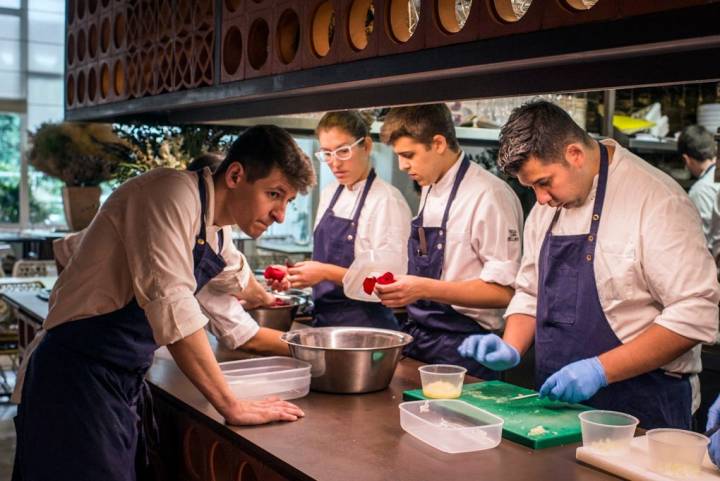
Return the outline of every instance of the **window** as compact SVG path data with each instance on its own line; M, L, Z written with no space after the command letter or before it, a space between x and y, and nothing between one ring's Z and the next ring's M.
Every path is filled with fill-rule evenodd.
M64 56L65 0L0 0L0 83L0 227L65 227L62 203L61 182L38 172L28 165L21 153L27 149L26 131L33 131L43 122L64 120Z
M20 159L20 115L9 113L0 113L0 223L19 223L20 171L21 164Z

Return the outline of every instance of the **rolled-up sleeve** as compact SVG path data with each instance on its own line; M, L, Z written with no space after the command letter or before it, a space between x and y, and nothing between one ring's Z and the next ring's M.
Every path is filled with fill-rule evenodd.
M245 257L235 246L232 240L232 231L230 227L224 227L223 232L224 240L221 254L226 264L222 272L208 282L207 288L216 293L240 293L245 289L252 271Z
M685 337L707 343L714 342L718 329L718 304L720 293L714 261L706 247L698 213L687 197L677 195L656 201L644 218L642 232L646 233L642 239L642 263L649 288L653 295L664 306L662 312L655 318L655 323Z
M229 294L222 294L209 290L206 285L197 295L198 300L209 318L209 329L227 349L237 349L246 343L256 335L259 329L259 325L244 309L238 299Z
M522 314L536 317L537 313L538 274L537 265L539 240L537 234L539 230L537 224L539 217L537 208L534 208L528 217L523 235L523 252L521 264L515 279L515 293L509 304L504 316L507 320L508 316L515 314Z
M125 218L119 225L119 234L124 241L128 267L131 275L135 298L145 313L153 332L156 343L160 345L172 344L203 328L208 321L194 295L196 284L194 275L192 250L199 221L200 208L197 191L185 178L169 175L161 182L154 183L152 193L140 192L144 184L140 182L135 184L137 195L130 195L122 208Z
M514 193L508 188L490 190L484 194L473 217L473 224L471 228L471 236L474 250L483 263L479 278L484 281L512 287L520 265L521 253L522 215L520 203Z

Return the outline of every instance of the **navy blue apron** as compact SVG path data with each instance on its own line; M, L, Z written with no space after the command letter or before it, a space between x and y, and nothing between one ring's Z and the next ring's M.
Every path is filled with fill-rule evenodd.
M426 363L443 363L460 365L466 368L469 374L484 379L498 379L499 374L470 359L460 356L457 349L463 340L472 334L485 334L489 332L472 319L458 312L450 305L427 300L420 300L407 306L408 322L402 329L414 337L414 341L404 349L404 354ZM468 157L464 156L455 177L451 192L447 202L440 227L423 227L424 204L418 215L411 223L411 233L408 243L408 257L409 261L408 274L440 280L444 263L445 237L449 213L460 185L470 165ZM429 194L425 195L425 204Z
M143 438L141 419L143 413L150 414L146 401L148 392L144 377L152 362L156 346L152 331L144 312L134 298L128 305L116 311L62 324L49 330L30 358L16 418L17 447L13 477L13 481L132 481L149 475L145 449L152 440ZM208 246L205 235L206 189L204 180L199 176L201 208L201 228L193 249L194 271L198 291L225 267L225 261ZM221 230L219 238L221 252L223 239Z
M557 236L551 232L562 210L558 208L544 238L539 260L539 285L535 342L537 386L541 386L548 377L566 365L576 361L600 355L622 344L609 325L599 300L593 265L597 235L601 218L608 176L608 155L606 147L600 143L601 156L599 177L590 230L587 234ZM669 374L658 368L657 370L607 386L584 403L596 408L621 411L636 416L640 421L640 426L646 429L665 427L691 429L691 387L687 376Z
M349 326L372 327L399 330L399 325L391 310L379 303L356 301L346 297L341 286L329 281L324 281L313 286L314 314L313 327L338 326ZM347 219L335 216L333 209L344 188L342 184L338 186L325 213L314 232L313 260L346 268L351 265L355 257L355 243L358 221L366 199L376 175L374 169L371 169L352 219Z

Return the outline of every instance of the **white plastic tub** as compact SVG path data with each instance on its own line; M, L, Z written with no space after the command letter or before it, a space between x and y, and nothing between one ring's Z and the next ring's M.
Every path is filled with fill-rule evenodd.
M627 451L633 438L639 421L633 416L621 412L602 410L591 410L583 412L578 415L581 423L581 427L583 446L600 453L618 455Z
M306 396L309 392L311 376L310 371L311 367L309 363L292 358L276 356L220 363L220 367L229 385L238 398L252 400L275 396L285 400L294 399Z
M496 447L500 443L502 435L503 419L463 401L457 400L439 400L434 400L403 402L399 405L401 426L408 433L437 449L447 453L461 453L488 449Z
M687 479L697 475L700 471L710 439L702 434L678 429L662 428L649 430L646 434L650 456L650 468L654 471L673 478Z

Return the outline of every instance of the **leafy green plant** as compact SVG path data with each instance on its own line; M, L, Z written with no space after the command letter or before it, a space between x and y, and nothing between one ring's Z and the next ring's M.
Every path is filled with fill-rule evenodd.
M68 186L95 186L114 177L119 164L132 160L132 152L129 145L114 133L111 126L107 124L61 122L63 123L43 123L31 137L32 146L28 159L31 165L41 172L61 180Z
M239 130L234 128L197 126L161 126L116 124L114 128L115 133L129 145L132 152L131 157L126 161L119 164L115 173L115 181L119 184L126 180L158 167L182 169L194 158L204 153L214 151L224 151Z

